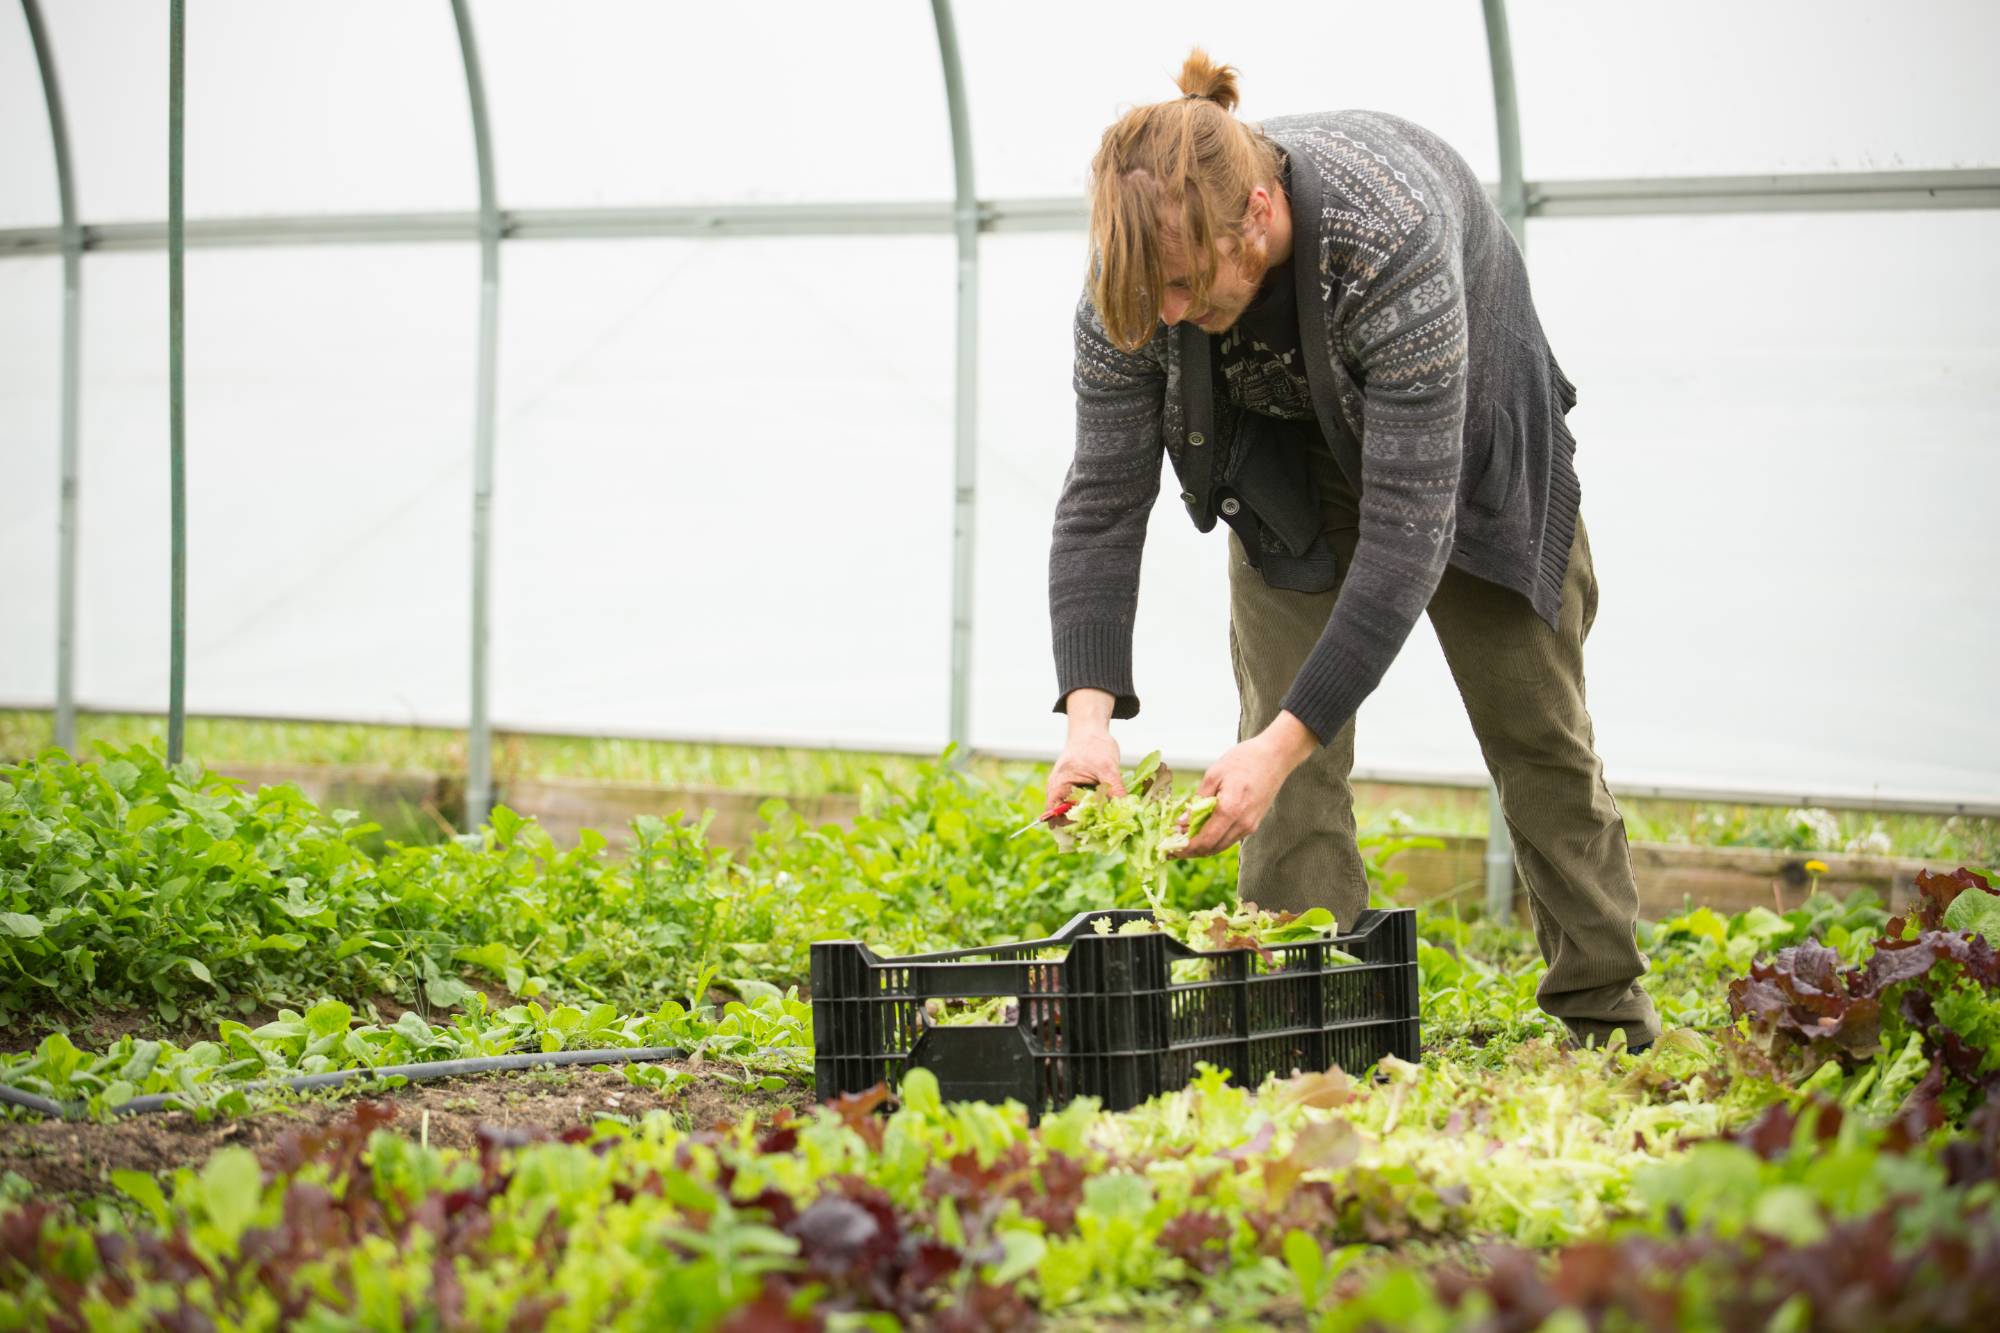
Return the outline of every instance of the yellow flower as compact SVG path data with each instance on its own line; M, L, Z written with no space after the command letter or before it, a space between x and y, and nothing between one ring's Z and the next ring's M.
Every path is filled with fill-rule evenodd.
M1829 867L1825 862L1816 859L1806 861L1804 868L1809 874L1823 874L1828 873Z

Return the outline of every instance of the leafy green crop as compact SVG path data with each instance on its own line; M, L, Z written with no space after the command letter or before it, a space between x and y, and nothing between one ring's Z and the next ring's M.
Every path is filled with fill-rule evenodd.
M1162 764L1159 751L1146 755L1127 780L1127 794L1116 798L1100 787L1073 789L1072 804L1047 823L1062 850L1123 856L1138 878L1150 907L1167 906L1167 870L1173 854L1186 848L1216 808L1216 798L1174 794L1171 770Z
M1948 1122L1957 1123L1986 1101L2000 1100L2000 955L1982 935L1947 929L1946 923L1965 898L2000 900L1984 877L1962 869L1953 875L1918 874L1919 903L1913 914L1892 919L1860 959L1846 966L1838 951L1810 940L1781 950L1729 984L1730 1007L1798 1086L1798 1095L1838 1096L1843 1106L1885 1116L1893 1111L1906 1134L1917 1137Z
M1030 1129L1020 1108L945 1104L928 1072L911 1074L894 1113L879 1117L880 1092L776 1124L688 1135L662 1115L537 1143L492 1136L477 1157L439 1153L386 1133L380 1108L277 1148L268 1173L246 1154L226 1152L161 1184L141 1175L117 1181L138 1210L129 1251L35 1202L3 1220L10 1242L0 1249L0 1321L83 1311L126 1283L138 1310L250 1323L261 1301L286 1300L323 1323L411 1324L438 1310L444 1322L483 1326L490 1311L557 1327L716 1327L738 1313L749 1327L799 1303L814 1316L876 1314L967 1329L1020 1327L1038 1310L1084 1318L1142 1314L1150 1299L1197 1291L1280 1294L1291 1279L1280 1238L1295 1230L1339 1246L1450 1236L1565 1237L1642 1207L1633 1182L1680 1138L1730 1127L1728 1109L1691 1098L1667 1079L1611 1084L1597 1059L1539 1049L1506 1073L1439 1081L1393 1064L1383 1085L1320 1072L1246 1091L1207 1070L1187 1089L1120 1116L1079 1100ZM212 1277L201 1283L150 1256L178 1256Z
M1731 1138L1695 1144L1686 1154L1642 1169L1635 1182L1644 1209L1589 1240L1568 1244L1552 1256L1514 1247L1488 1247L1476 1268L1456 1262L1428 1275L1400 1266L1349 1285L1338 1301L1328 1301L1308 1257L1294 1270L1317 1333L1396 1328L1487 1330L1497 1327L1986 1329L2000 1318L2000 1106L1968 1134L1943 1142L1911 1142L1817 1103L1797 1115L1780 1105Z
M1168 908L1155 909L1150 918L1133 920L1115 928L1116 935L1162 933L1202 955L1249 949L1256 956L1249 960L1253 971L1275 970L1286 965L1272 951L1274 947L1332 938L1337 928L1331 911L1319 907L1302 914L1268 911L1245 905L1226 905L1187 913ZM1208 957L1172 959L1170 976L1174 983L1200 981L1214 975L1214 965ZM1358 965L1360 960L1329 943L1320 953L1320 967ZM1101 936L1114 933L1110 918L1094 919L1092 929Z
M1335 918L1328 909L1316 908L1301 914L1270 911L1243 905L1213 907L1189 913L1163 908L1155 911L1150 918L1130 921L1114 929L1108 916L1091 922L1094 933L1123 935L1164 933L1195 951L1250 949L1266 953L1270 946L1305 942L1332 936L1338 930ZM1343 954L1342 961L1359 961Z
M325 989L364 994L385 984L409 953L401 941L374 938L394 906L378 889L373 865L354 843L370 829L343 815L323 816L292 787L277 787L249 798L186 764L171 769L140 749L81 766L52 751L31 765L0 769L0 960L0 1019L51 1008L82 1011L95 1006L147 1005L172 1022L184 1007L216 1009L233 997L248 1009L290 997L292 980L306 971Z
M1048 840L1008 838L1036 802L1031 790L1003 791L946 763L919 766L909 787L884 782L852 828L807 826L779 802L767 807L767 827L741 858L713 848L698 826L639 818L629 853L612 857L602 836L587 830L576 848L558 849L539 826L499 807L479 838L368 855L361 846L373 830L343 812L323 813L287 785L249 793L188 763L169 769L155 752L136 748L83 764L50 750L28 764L0 767L0 1021L142 1007L168 1022L304 1007L320 995L390 996L427 1010L467 1003L467 970L520 996L639 1010L698 999L710 983L752 994L806 979L808 945L817 938L863 938L897 953L1044 934L1083 909L1142 905L1163 876L1114 852L1066 857ZM1215 905L1233 896L1234 855L1166 868L1166 901L1181 908Z
M1019 1107L947 1105L931 1076L805 1116L691 1136L661 1117L543 1142L490 1134L477 1154L440 1153L393 1132L378 1108L255 1157L234 1148L166 1177L118 1172L122 1206L0 1205L0 1326L180 1325L427 1326L1002 1329L1047 1317L1147 1326L1301 1319L1326 1329L1681 1322L1950 1327L1969 1318L2000 1255L1989 1225L2000 1153L2000 1011L1986 882L1963 872L1922 878L1919 910L1892 921L1870 900L1723 916L1700 908L1639 932L1668 1032L1645 1057L1561 1049L1534 999L1543 970L1530 933L1433 907L1419 912L1425 1063L1383 1062L1368 1081L1316 1070L1248 1091L1205 1069L1187 1088L1117 1116L1078 1099L1031 1128ZM246 1082L512 1051L670 1045L756 1077L807 1072L810 1010L793 991L814 938L855 937L893 953L1044 937L1076 914L1143 904L1190 947L1274 949L1336 929L1328 915L1257 916L1234 900L1234 857L1173 861L1174 807L1141 794L1139 813L1088 815L1094 850L1011 836L1040 800L941 763L881 782L853 828L812 827L775 802L752 848L726 855L687 823L640 819L620 856L593 834L567 850L506 809L475 839L370 854L359 821L318 811L287 788L251 794L139 749L81 765L54 753L0 772L0 1006L14 1019L129 1005L222 1018L213 1040L179 1044L133 1036L91 1053L59 1034L0 1062L0 1080L106 1111L132 1096L164 1092L203 1114L250 1111ZM429 1007L386 1024L360 1016L386 990ZM687 1071L632 1064L627 1078L672 1089ZM1370 848L1377 901L1395 890L1383 842ZM1434 1261L1500 1242L1483 1268Z
M1300 915L1242 907L1219 906L1190 913L1164 907L1115 927L1108 915L1089 922L1095 934L1124 936L1162 934L1205 956L1239 950L1253 951L1252 968L1259 972L1282 968L1284 963L1272 951L1273 947L1329 938L1336 928L1331 911L1316 908ZM924 1024L931 1026L1013 1025L1020 1019L1019 997L1000 996L981 1000L928 999L923 1006ZM1177 957L1170 960L1170 980L1176 984L1201 981L1215 975L1210 957ZM1320 966L1358 965L1360 960L1330 944L1321 951ZM1039 949L1038 956L1049 961L1067 958L1068 947Z
M1961 892L1951 903L1942 916L1942 927L1950 931L1974 933L1983 937L1989 945L2000 949L2000 894L1985 892Z
M91 1112L104 1116L139 1095L164 1094L200 1115L245 1113L253 1108L243 1084L342 1070L360 1070L516 1053L667 1046L687 1051L689 1058L730 1063L765 1073L811 1078L811 1007L791 993L691 1012L671 1000L649 1015L624 1015L611 1004L547 1009L533 1002L489 1013L478 993L449 1025L432 1024L409 1011L390 1024L356 1023L349 1005L324 999L302 1013L287 1010L257 1029L225 1019L215 1038L182 1047L160 1040L123 1037L101 1053L82 1053L62 1033L48 1035L33 1052L0 1056L0 1082L61 1101L82 1101Z

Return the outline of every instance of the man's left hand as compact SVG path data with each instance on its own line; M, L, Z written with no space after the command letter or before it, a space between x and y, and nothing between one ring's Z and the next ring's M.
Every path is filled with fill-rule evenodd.
M1318 748L1318 738L1290 712L1280 712L1277 719L1260 734L1229 749L1205 774L1196 795L1217 797L1217 806L1193 841L1176 855L1182 857L1212 856L1246 838L1260 825L1289 774Z

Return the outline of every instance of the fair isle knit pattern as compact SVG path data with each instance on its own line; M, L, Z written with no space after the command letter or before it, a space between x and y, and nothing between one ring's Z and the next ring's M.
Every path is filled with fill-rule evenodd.
M1341 461L1361 493L1361 538L1325 630L1282 705L1324 741L1337 731L1375 687L1428 603L1449 563L1522 594L1546 620L1558 610L1578 497L1564 412L1573 400L1535 317L1519 252L1475 176L1456 153L1422 128L1378 113L1341 112L1280 118L1262 126L1291 160L1293 243L1302 335L1317 415L1327 438L1358 441L1358 457ZM1187 436L1177 341L1163 326L1146 346L1129 355L1110 345L1086 296L1075 322L1076 453L1056 513L1049 574L1059 699L1085 685L1114 693L1120 718L1137 713L1130 641L1146 521L1158 490L1162 448L1181 465L1202 447Z
M1359 368L1363 384L1360 419L1351 424L1362 444L1361 541L1321 640L1302 668L1282 706L1326 741L1347 721L1393 661L1441 579L1452 549L1465 414L1466 320L1461 255L1445 214L1427 206L1424 187L1364 139L1336 130L1302 136L1293 149L1295 176L1316 172L1323 188L1315 262L1323 299L1315 313L1324 323L1326 344L1344 361Z

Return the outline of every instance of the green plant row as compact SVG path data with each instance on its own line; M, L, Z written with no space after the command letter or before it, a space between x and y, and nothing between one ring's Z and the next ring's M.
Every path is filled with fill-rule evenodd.
M1996 1117L1913 1141L1820 1104L1755 1116L1758 1093L1713 1040L1684 1034L1640 1061L1524 1044L1502 1069L1448 1075L1390 1061L1381 1084L1317 1073L1243 1090L1208 1070L1186 1090L1114 1116L1080 1100L1031 1129L1018 1107L943 1104L928 1073L912 1073L892 1114L877 1116L880 1092L793 1120L687 1135L662 1115L533 1144L493 1136L476 1156L434 1151L386 1130L388 1110L364 1105L349 1122L294 1138L265 1162L233 1147L163 1182L139 1172L114 1177L127 1202L87 1220L38 1201L9 1214L0 1259L0 1317L18 1327L279 1326L626 1328L1024 1328L1038 1318L1255 1327L1303 1313L1325 1333L1364 1328L1565 1328L1608 1308L1616 1326L1736 1326L1746 1305L1790 1328L1918 1310L1924 1321L1851 1325L1965 1328L1994 1305ZM1501 1241L1483 1265L1414 1266L1394 1261L1398 1249L1435 1254ZM1819 1267L1754 1263L1766 1255L1818 1257ZM1883 1274L1915 1278L1913 1287L1882 1289ZM1531 1247L1552 1247L1558 1267L1544 1269Z
M741 993L804 982L811 940L858 937L897 953L1048 932L1081 910L1144 904L1147 888L1122 855L1065 856L1049 838L1008 836L1039 811L1038 792L997 788L946 763L920 765L908 787L887 782L851 828L812 827L775 802L753 846L739 856L713 847L699 825L638 818L631 849L614 855L595 832L562 850L536 824L500 807L479 837L370 855L362 845L372 829L347 811L322 812L290 785L246 792L188 762L169 769L155 752L137 747L85 764L53 750L26 764L0 767L0 1022L141 1008L169 1022L303 1008L319 997L391 996L408 1005L447 1009L470 998L469 979L505 986L513 995L646 1012L669 1000L692 1003L710 980ZM1167 901L1181 909L1214 906L1233 896L1234 856L1174 864L1165 871Z
M244 1084L346 1070L366 1070L479 1057L580 1050L670 1047L685 1051L689 1059L730 1064L775 1080L811 1079L811 1007L790 993L692 1011L671 1000L649 1014L628 1017L606 1002L587 1010L566 1005L548 1009L534 1001L489 1013L479 993L447 1024L429 1023L412 1010L390 1024L357 1023L348 1004L326 999L301 1013L289 1010L257 1028L224 1019L215 1038L181 1046L163 1040L123 1037L101 1052L82 1052L64 1034L50 1034L31 1052L0 1056L0 1083L64 1102L79 1102L100 1118L140 1095L165 1094L173 1107L194 1110L200 1118L248 1113L254 1106ZM632 1067L627 1077L644 1084L651 1076Z
M1475 1263L1459 1259L1426 1270L1406 1265L1363 1269L1355 1247L1324 1255L1304 1232L1288 1234L1285 1251L1315 1333L1444 1332L1505 1329L1988 1329L2000 1320L2000 1102L1964 1132L1913 1142L1816 1102L1799 1115L1780 1105L1730 1139L1705 1142L1640 1174L1636 1189L1646 1206L1596 1237L1544 1253L1513 1246L1486 1246Z
M1699 906L1661 922L1639 922L1637 939L1650 967L1644 980L1665 1025L1712 1031L1732 1024L1727 984L1748 971L1754 960L1808 940L1823 942L1848 964L1859 960L1873 945L1889 916L1874 896L1863 893L1844 900L1818 893L1782 915L1762 907L1727 916ZM1426 1042L1444 1058L1470 1058L1483 1048L1556 1033L1560 1027L1537 1007L1536 992L1546 972L1530 930L1461 917L1448 906L1420 909L1418 954L1422 1019Z
M462 1010L437 1023L407 1011L392 1023L365 1023L345 1003L329 999L257 1027L222 1019L214 1039L186 1044L127 1036L101 1051L80 1052L64 1034L51 1034L33 1051L0 1056L0 1082L64 1101L81 1100L101 1115L137 1094L168 1093L202 1113L236 1114L249 1108L237 1084L296 1075L539 1050L672 1045L756 1067L761 1073L811 1077L811 1008L796 995L746 981L755 998L689 1009L669 1000L649 1014L626 1015L610 1004L546 1006L535 1000L490 1012L484 993L470 992ZM1525 930L1469 922L1429 909L1420 914L1421 1013L1434 1065L1472 1058L1501 1059L1519 1042L1558 1035L1558 1026L1536 1007L1535 990L1545 971ZM1819 897L1782 916L1760 908L1725 918L1703 907L1658 925L1645 925L1654 969L1648 980L1670 1026L1712 1028L1727 1025L1727 982L1747 971L1753 958L1805 940L1827 941L1852 963L1871 945L1886 915L1865 896L1847 903ZM996 1021L998 1009L976 1021Z
M752 791L795 796L860 793L881 774L905 781L924 760L912 755L799 747L734 745L502 732L494 737L493 767L502 786L511 778L568 778L620 783ZM222 761L255 765L330 764L377 771L447 775L464 773L467 763L465 732L448 728L194 716L186 720L187 751ZM155 714L85 713L78 718L79 754L105 744L117 750L164 747L165 718ZM25 760L53 744L53 714L36 710L0 710L0 761ZM981 760L981 772L992 778L1033 766Z
M1422 916L1426 1022L1442 1042L1419 1066L1386 1060L1371 1080L1327 1071L1242 1090L1208 1070L1185 1090L1116 1116L1079 1101L1030 1128L1020 1107L947 1106L921 1070L885 1116L886 1088L802 1118L689 1136L661 1115L537 1144L497 1135L475 1156L433 1151L394 1132L374 1108L257 1158L233 1149L167 1178L119 1173L121 1202L30 1200L0 1214L0 1326L289 1326L1020 1329L1040 1320L1454 1328L1711 1324L1904 1326L1979 1327L1980 1307L1946 1297L1986 1273L2000 1138L2000 893L1967 871L1921 877L1919 906L1892 920L1873 902L1814 899L1792 913L1691 911L1645 930L1652 991L1672 1029L1645 1057L1563 1049L1532 1006L1539 974L1528 933L1430 910ZM532 823L502 812L478 842L365 854L345 821L282 789L250 796L139 751L80 766L56 755L0 772L0 933L25 1015L56 1010L42 991L68 988L86 1009L164 972L168 1003L217 1015L282 992L359 997L400 979L445 1016L361 1024L348 1001L307 1001L184 1047L127 1039L95 1055L52 1037L5 1072L100 1109L150 1090L233 1112L245 1078L541 1047L694 1043L717 1060L804 1069L808 1009L776 987L801 975L808 940L849 933L895 951L1043 935L1078 910L1145 901L1149 885L1122 853L1064 857L1047 838L1011 837L1040 802L941 765L880 797L853 830L809 828L781 808L740 859L712 850L698 828L644 822L626 856L597 843L558 851ZM1178 910L1233 905L1231 864L1171 863L1163 894ZM466 981L483 979L548 1000L491 1007ZM1698 1276L1688 1290L1647 1276L1650 1264ZM670 1085L680 1071L634 1065L628 1077ZM207 958L205 979L171 963Z
M964 772L928 766L911 789L884 797L852 830L811 827L775 808L767 830L741 862L708 846L700 828L641 818L631 851L621 858L594 837L559 851L533 823L501 809L478 844L407 848L373 859L354 845L364 828L341 812L321 813L292 788L246 793L187 766L170 772L151 751L77 765L56 754L0 773L0 957L11 957L0 998L15 1014L151 1004L169 1017L182 1012L215 1015L314 1004L307 996L397 994L431 1011L478 1005L470 1014L436 1025L408 1016L343 1038L348 1048L383 1042L400 1060L460 1053L461 1032L484 1022L485 998L459 980L464 975L544 999L557 1015L684 1012L716 982L762 1004L804 978L805 944L819 936L860 936L889 951L1046 934L1075 910L1140 901L1162 873L1169 898L1181 904L1230 902L1221 862L1133 864L1121 854L1062 855L1048 837L1012 838L1035 792L1005 795ZM1528 931L1463 920L1446 906L1420 914L1423 1019L1427 1036L1443 1053L1469 1054L1552 1032L1534 1001L1543 968ZM1865 898L1842 904L1820 897L1782 916L1760 909L1726 918L1702 908L1641 932L1655 964L1648 983L1669 1023L1714 1029L1727 1021L1724 984L1758 953L1821 937L1851 955L1886 915ZM169 1056L138 1093L164 1091L163 1079L266 1077L271 1053L255 1047L262 1030L226 1016L215 1038ZM1401 878L1383 867L1387 857L1418 840L1378 840L1370 868L1385 904ZM171 1043L90 1057L122 1069ZM539 999L502 1012L547 1014ZM488 1045L509 1041L511 1029L495 1028Z
M225 1152L161 1185L141 1174L114 1178L131 1207L110 1233L146 1238L114 1265L83 1224L29 1210L29 1263L0 1259L0 1300L11 1294L15 1319L33 1326L61 1303L87 1323L109 1318L118 1281L134 1284L127 1310L261 1327L290 1300L322 1317L411 1326L433 1307L477 1328L496 1310L542 1311L548 1327L712 1327L762 1300L912 1319L979 1304L990 1287L1044 1313L1139 1314L1174 1286L1261 1293L1265 1304L1284 1300L1290 1281L1278 1240L1301 1229L1341 1245L1494 1234L1534 1245L1577 1237L1644 1206L1636 1182L1675 1143L1728 1129L1748 1108L1702 1097L1664 1076L1605 1078L1604 1057L1523 1046L1510 1069L1436 1078L1399 1064L1380 1085L1320 1073L1245 1091L1208 1070L1186 1090L1117 1116L1081 1100L1030 1129L1020 1108L943 1104L927 1072L906 1079L899 1109L879 1120L863 1098L772 1129L684 1135L664 1117L476 1160L430 1151L385 1132L333 1154L309 1140L268 1171L246 1153ZM211 1279L170 1286L147 1269L148 1251L170 1253ZM1693 1073L1708 1057L1698 1038L1657 1061L1658 1072ZM312 1222L322 1196L364 1225L329 1233ZM63 1295L46 1281L67 1264L81 1287ZM464 1215L466 1197L479 1197L477 1226Z
M908 785L925 761L910 755L770 746L743 746L500 732L495 738L494 767L503 787L509 778L551 778L759 792L797 798L868 793L884 780ZM2000 862L2000 820L1633 798L1621 801L1629 833L1636 841L1888 855L1973 864ZM467 767L464 732L446 728L197 717L188 719L188 749L226 763L340 765L414 773L459 774ZM1487 830L1486 802L1466 792L1412 787L1362 811L1364 825L1395 831L1483 837ZM84 714L78 721L83 750L99 742L118 748L162 746L166 721L150 714ZM54 718L47 710L0 710L0 762L28 758L50 745ZM1047 766L979 757L971 765L983 779L1004 788L1041 785ZM377 815L420 834L438 815L384 810Z

